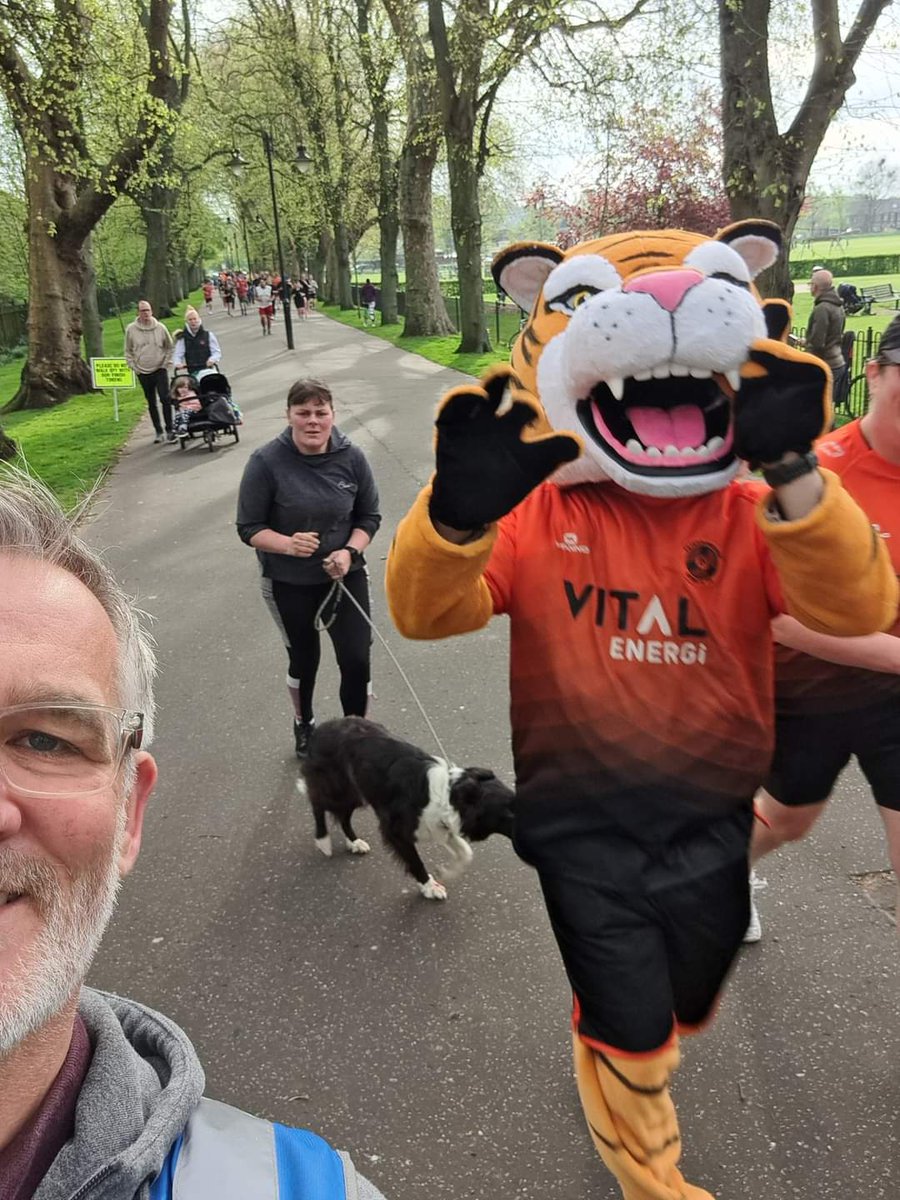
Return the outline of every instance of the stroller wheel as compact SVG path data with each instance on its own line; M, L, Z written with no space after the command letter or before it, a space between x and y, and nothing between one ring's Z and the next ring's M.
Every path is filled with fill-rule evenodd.
M184 451L186 447L187 437L185 436L180 436L178 440L180 449Z
M207 443L209 451L212 452L215 448L215 432L212 430L208 430L204 432L204 441Z
M239 443L239 434L238 430L235 425L232 429L233 434L235 443Z

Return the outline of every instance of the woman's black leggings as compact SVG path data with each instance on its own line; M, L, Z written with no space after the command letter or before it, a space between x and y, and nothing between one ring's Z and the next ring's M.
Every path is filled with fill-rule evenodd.
M331 581L313 585L298 585L272 580L271 594L286 641L290 663L290 675L299 682L301 719L306 722L313 721L313 694L320 657L320 636L314 625L315 616L332 587ZM333 619L327 630L333 645L340 674L340 699L344 715L366 716L370 673L371 629L348 597L339 592L340 599ZM370 611L368 578L365 569L357 569L344 577L343 584L368 615ZM333 610L330 604L323 616L326 621Z

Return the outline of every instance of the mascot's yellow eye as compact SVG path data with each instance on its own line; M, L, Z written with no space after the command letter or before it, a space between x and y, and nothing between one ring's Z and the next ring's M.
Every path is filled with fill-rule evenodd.
M548 301L548 306L551 310L566 313L572 313L586 301L593 296L597 294L600 289L587 284L578 284L568 289L563 293Z

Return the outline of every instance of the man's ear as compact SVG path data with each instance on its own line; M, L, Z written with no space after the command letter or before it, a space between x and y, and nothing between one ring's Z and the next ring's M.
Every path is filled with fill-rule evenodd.
M130 791L125 799L126 809L126 823L119 849L119 874L123 877L130 872L138 856L141 844L144 815L147 801L155 786L158 774L158 769L153 757L148 752L138 752L135 756L135 778Z

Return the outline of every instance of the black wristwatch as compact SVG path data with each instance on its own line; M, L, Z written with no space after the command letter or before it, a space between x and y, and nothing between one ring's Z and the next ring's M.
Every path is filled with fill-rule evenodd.
M763 470L764 479L772 487L783 486L816 470L818 466L818 458L812 450L795 459Z
M348 544L341 548L349 553L351 561L351 566L355 565L362 559L362 552L353 546Z

